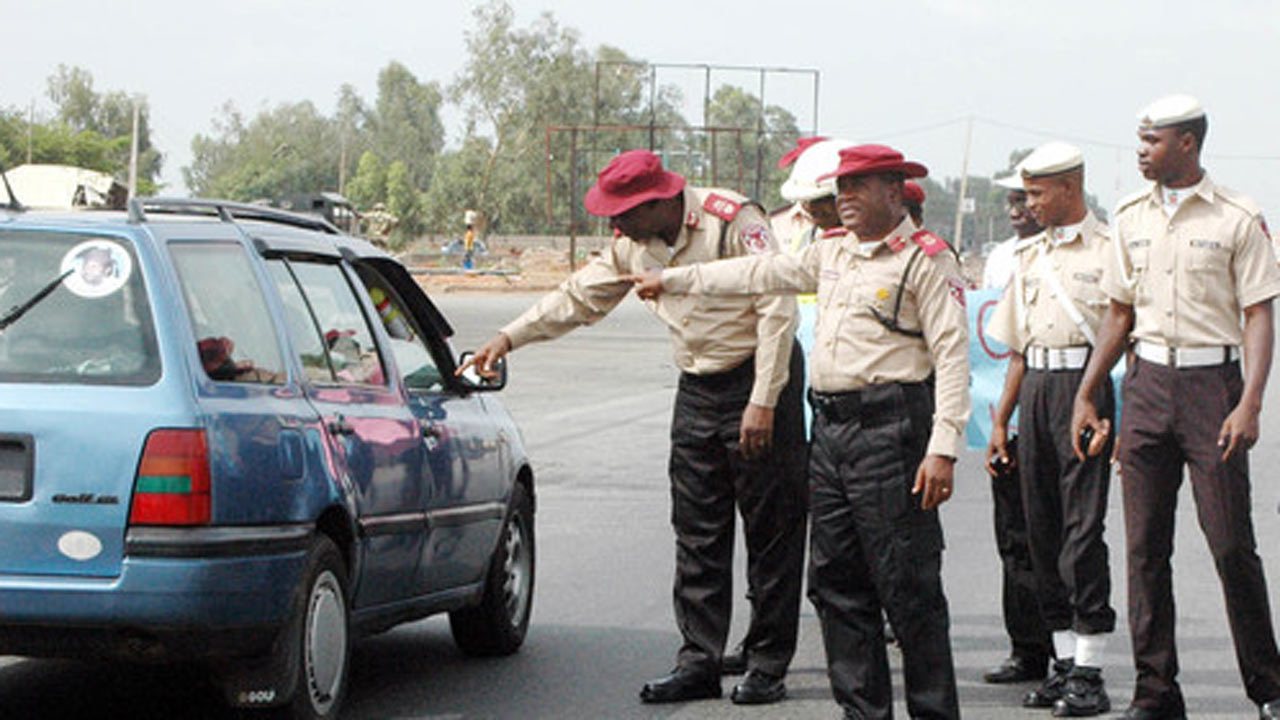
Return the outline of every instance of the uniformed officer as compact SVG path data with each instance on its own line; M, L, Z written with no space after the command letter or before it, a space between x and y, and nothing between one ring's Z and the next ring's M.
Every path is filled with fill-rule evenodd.
M1026 707L1052 707L1054 716L1093 716L1111 709L1101 674L1107 636L1114 630L1115 613L1110 604L1110 578L1107 547L1103 538L1110 474L1108 459L1112 435L1105 437L1107 456L1075 458L1068 433L1071 407L1107 301L1100 284L1110 247L1106 227L1089 210L1084 199L1084 166L1082 152L1067 143L1053 142L1037 147L1020 165L1029 210L1046 229L1016 245L1014 275L989 324L991 335L1012 350L1004 390L997 407L987 454L989 467L1010 462L1006 428L1016 406L1021 408L1018 424L1017 462L1030 551L1042 615L1052 635L1055 660L1052 674L1023 700ZM1096 389L1095 402L1109 422L1114 415L1114 391L1108 381Z
M1152 186L1121 201L1115 214L1114 255L1102 282L1110 301L1098 342L1075 400L1071 434L1079 456L1083 447L1076 435L1086 428L1101 433L1096 391L1131 338L1136 358L1124 378L1125 403L1119 441L1127 553L1130 627L1137 678L1133 701L1124 717L1134 720L1185 718L1184 703L1178 683L1171 563L1177 494L1186 464L1199 519L1222 584L1240 672L1249 698L1259 705L1261 719L1280 718L1280 666L1262 564L1257 553L1252 521L1247 453L1259 436L1259 414L1272 357L1273 331L1272 299L1280 293L1280 275L1258 206L1248 198L1213 182L1199 164L1208 119L1196 99L1183 95L1158 100L1139 113L1137 164ZM1242 377L1240 345L1244 346Z
M810 245L797 256L775 254L665 270L637 278L642 296L665 292L728 295L818 292L818 311L810 397L817 410L809 463L812 520L809 594L821 621L833 694L848 718L888 719L892 714L892 693L880 613L886 611L902 650L908 711L912 717L955 718L959 716L947 605L940 578L943 538L936 507L952 495L955 457L969 411L964 284L957 261L946 241L918 228L905 212L903 180L926 175L926 168L885 145L863 145L841 150L837 178L837 207L847 234Z
M732 701L745 704L774 702L785 695L784 677L796 646L806 523L805 450L802 422L803 357L794 342L795 300L776 297L717 302L671 296L649 305L670 330L680 377L671 430L672 521L677 541L677 568L674 593L676 621L684 639L673 673L644 685L640 695L644 702L667 702L721 696L720 667L731 616L735 502L743 518L753 605L746 649L749 667L746 677L733 689ZM620 234L606 252L582 268L477 351L473 361L483 372L509 350L558 336L603 317L623 299L633 286L620 275L778 249L761 210L733 191L686 187L683 176L664 170L658 157L648 151L634 150L620 154L604 168L584 199L588 212L608 218Z
M818 240L824 231L841 225L835 206L835 182L832 177L819 181L818 177L833 170L839 163L839 149L855 144L849 141L822 137L799 138L796 146L779 160L778 167L791 167L789 175L780 188L780 194L792 204L770 217L775 237L786 252L796 254L809 244ZM797 297L798 315L796 339L805 357L813 346L813 332L816 313L816 295L806 294ZM721 665L723 674L743 674L748 668L746 648L753 643L749 633L731 652L725 654ZM809 413L805 412L805 435L807 439L810 425ZM754 590L748 587L748 600L754 597ZM805 376L809 372L806 363Z
M1012 652L1001 664L987 670L983 676L985 682L996 684L1012 683L1045 679L1052 654L1051 637L1040 611L1037 586L1028 545L1026 519L1016 459L1016 434L1010 434L1005 429L1006 454L998 460L988 454L987 468L992 478L993 521L996 543L1002 566L1002 613ZM994 179L996 185L1005 189L1007 217L1016 234L997 245L988 255L983 272L984 288L1005 288L1013 275L1016 243L1039 234L1043 228L1027 208L1020 167L1016 167L1011 174Z

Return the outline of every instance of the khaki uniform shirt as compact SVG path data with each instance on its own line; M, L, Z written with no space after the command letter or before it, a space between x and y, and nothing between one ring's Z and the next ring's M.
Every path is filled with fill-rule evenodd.
M955 458L969 412L967 326L960 269L949 249L916 259L902 289L898 286L917 245L909 238L918 231L909 216L882 241L862 244L853 234L812 243L796 256L784 254L762 255L663 271L663 286L669 293L704 293L718 295L816 292L818 309L814 345L810 358L812 388L824 392L850 391L881 383L922 381L936 372L934 421L927 452ZM903 328L923 330L923 338L890 331L874 317L871 307L890 317L897 292L904 292L898 322Z
M787 381L797 306L791 297L732 298L692 297L662 294L657 300L645 303L670 328L676 364L682 371L700 375L729 371L755 356L755 377L750 403L772 408ZM686 188L683 192L686 219L675 243L670 249L660 237L643 241L617 237L601 256L591 261L502 330L515 348L533 341L555 338L579 326L595 322L612 310L630 291L633 284L619 280L619 275L640 273L648 269L679 266L717 260L723 219L703 207L709 196L714 195L740 205L746 198L727 190ZM725 238L725 257L771 252L778 249L762 212L752 205L744 205L730 223Z
M993 314L988 328L993 337L1022 355L1028 346L1059 348L1088 345L1089 341L1053 292L1052 286L1042 274L1047 271L1054 274L1085 322L1096 336L1109 301L1101 286L1104 267L1111 258L1112 248L1107 226L1089 212L1075 237L1054 243L1052 228L1017 243L1015 252L1016 264L1013 278ZM1044 261L1036 260L1044 252Z
M1175 347L1238 345L1242 342L1241 309L1280 295L1280 272L1259 209L1250 198L1213 183L1206 174L1170 219L1162 208L1161 190L1158 185L1122 200L1116 211L1112 260L1107 264L1102 287L1110 298L1134 307L1133 337Z

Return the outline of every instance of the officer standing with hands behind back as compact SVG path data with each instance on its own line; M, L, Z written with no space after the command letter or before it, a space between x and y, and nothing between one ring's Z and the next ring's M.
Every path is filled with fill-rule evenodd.
M1178 683L1171 559L1177 496L1186 464L1199 520L1221 580L1241 677L1263 720L1280 719L1280 654L1277 650L1266 583L1254 536L1247 452L1258 439L1260 411L1274 346L1273 298L1280 294L1280 273L1260 211L1251 199L1213 182L1199 163L1208 122L1200 103L1183 94L1155 101L1138 115L1138 167L1153 186L1120 201L1114 220L1114 259L1107 265L1102 288L1111 299L1095 348L1074 402L1071 436L1078 457L1094 450L1083 447L1077 435L1084 429L1103 432L1095 394L1131 338L1136 359L1123 380L1125 404L1119 436L1129 595L1129 620L1137 678L1133 701L1124 716L1127 720L1185 719L1185 705Z

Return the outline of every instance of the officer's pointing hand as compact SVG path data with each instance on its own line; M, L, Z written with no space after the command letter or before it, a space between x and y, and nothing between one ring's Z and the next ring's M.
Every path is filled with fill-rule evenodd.
M467 368L474 367L481 376L487 378L494 378L499 375L494 369L494 364L511 350L511 341L505 334L499 333L487 342L454 371L456 376L461 376Z
M930 511L951 498L954 485L954 458L930 453L920 464L912 491L913 494L921 494L921 509Z
M649 269L638 275L630 275L623 278L635 283L637 295L644 300L652 300L657 298L663 291L661 270L655 269Z

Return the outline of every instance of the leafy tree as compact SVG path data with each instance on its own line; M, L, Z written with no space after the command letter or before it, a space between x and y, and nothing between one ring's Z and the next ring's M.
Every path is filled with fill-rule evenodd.
M421 83L404 65L393 61L379 73L376 112L370 119L373 131L372 146L384 162L402 161L409 181L414 188L426 188L429 184L434 161L444 142L444 129L438 113L442 98L439 86L435 82Z
M336 123L321 115L310 101L280 105L247 121L231 102L223 106L221 119L214 119L215 135L198 135L192 140L193 164L183 170L184 179L189 188L198 195L249 201L263 199L281 199L289 195L336 188L340 141Z
M793 147L799 132L794 115L780 106L772 105L762 108L760 99L743 89L723 84L712 94L707 123L713 126L743 129L741 133L717 133L714 151L709 153L712 159L712 183L736 189L748 195L754 195L768 207L776 207L783 203L778 190L790 171L777 168L777 159Z
M400 244L415 237L422 230L422 204L419 191L413 186L408 167L403 161L396 160L388 167L386 177L387 209L398 218L398 223L392 234L393 240Z
M385 201L387 194L387 170L379 156L371 151L367 151L361 156L357 172L346 188L346 196L358 207L366 210L372 208L375 204Z
M111 173L122 180L127 177L133 125L134 103L139 103L138 144L138 181L140 194L150 194L156 190L163 157L151 143L148 105L144 97L132 97L121 90L102 94L94 90L92 74L82 68L59 65L56 73L47 79L47 95L56 107L56 123L65 126L70 134L62 133L65 138L91 132L104 140L110 149L105 166L91 166L95 169ZM80 137L81 144L93 141L86 137ZM68 156L74 157L83 153L69 151ZM66 162L46 159L39 162Z

